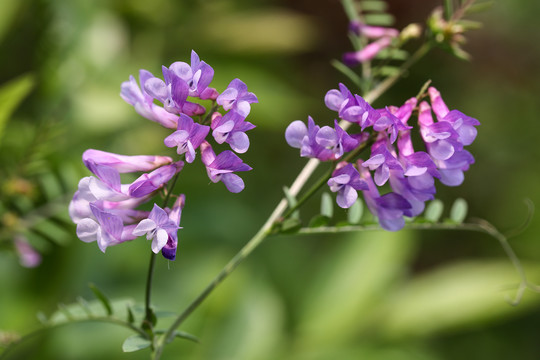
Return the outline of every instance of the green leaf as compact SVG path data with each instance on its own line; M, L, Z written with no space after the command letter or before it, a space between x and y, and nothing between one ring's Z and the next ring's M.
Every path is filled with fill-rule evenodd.
M466 8L465 13L467 15L471 14L485 11L491 7L494 3L494 1L488 1L484 2L477 2Z
M401 60L405 60L409 57L409 53L407 51L399 49L393 48L387 48L382 50L377 54L375 58L378 59L386 59Z
M315 215L310 221L308 226L312 228L317 227L325 226L329 224L330 220L330 218L324 215Z
M339 71L344 75L353 83L359 88L362 89L363 87L363 82L360 76L350 68L341 62L337 60L332 60L331 65Z
M506 260L499 261L462 262L445 266L416 277L405 283L396 291L387 295L379 313L384 315L377 319L383 338L407 338L414 337L423 338L454 329L462 330L470 327L493 322L498 319L510 316L519 316L519 314L538 306L540 299L536 294L525 296L518 307L511 307L505 299L505 295L513 297L519 279L512 265ZM530 264L524 267L526 273L539 274L540 267L536 264ZM532 282L538 281L536 275Z
M132 307L128 305L127 307L128 317L128 322L132 324L135 322L135 318L133 312L131 308Z
M388 77L396 75L401 71L400 68L393 66L385 66L378 68L376 72L376 75L383 77Z
M297 205L297 201L295 197L291 194L289 188L285 186L284 185L283 189L285 196L288 202L289 208L292 208L296 206ZM291 218L298 219L299 219L300 215L299 210L295 210L291 215Z
M141 350L147 348L151 345L151 341L149 339L145 338L140 335L134 335L129 337L123 342L122 348L123 352L133 352Z
M352 224L359 224L362 217L363 211L363 204L362 200L358 199L357 200L349 209L347 213L347 218L349 223Z
M328 218L332 218L333 216L333 201L331 196L328 192L324 192L321 197L321 207L320 211L321 215L322 215Z
M108 316L112 315L112 308L109 300L94 284L90 283L89 287L99 301L101 302L104 307Z
M428 204L424 213L424 215L425 219L429 221L434 223L438 222L442 214L444 207L444 206L441 200L437 199L435 199Z
M456 223L461 224L465 219L467 214L468 208L467 202L463 199L462 198L458 198L454 202L450 211L450 219Z
M453 0L444 0L444 9L445 19L448 20L451 18L454 12L453 7Z
M342 4L345 12L349 20L349 21L358 20L359 20L359 15L357 10L355 4L354 0L342 0Z
M192 341L197 343L201 343L200 342L199 338L193 335L186 332L179 331L175 331L175 337L176 337Z
M36 315L39 322L43 324L43 325L47 325L48 324L48 320L47 317L43 312L39 311Z
M387 10L388 6L386 2L385 1L373 0L366 0L368 1L363 1L360 3L361 9L364 12L368 11L377 12L383 12Z
M200 339L197 337L193 335L186 332L180 331L178 331L178 330L174 332L174 337L176 337L192 341L198 343L200 343ZM154 331L157 334L163 334L167 331L160 329ZM168 343L170 343L174 338L167 342Z
M27 96L34 86L34 80L33 75L25 74L2 85L0 89L0 144L5 126L13 113L22 100Z
M394 17L392 15L388 14L368 14L364 16L365 23L369 25L382 26L389 26L393 25L394 21Z
M284 220L281 226L281 231L279 232L286 233L294 233L296 232L300 229L302 225L300 221L300 220L292 218L291 218Z

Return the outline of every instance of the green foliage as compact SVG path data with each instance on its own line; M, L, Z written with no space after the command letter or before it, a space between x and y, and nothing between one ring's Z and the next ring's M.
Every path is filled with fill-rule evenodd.
M93 284L89 284L89 287L94 294L101 303L106 311L107 315L112 315L112 307L108 298Z
M450 211L450 219L454 222L458 224L461 224L465 219L467 215L468 206L466 201L462 198L458 198L454 202Z
M361 199L358 199L349 209L347 213L347 217L348 223L353 224L359 224L362 218L363 210L363 203Z
M34 79L32 75L28 74L14 79L0 87L0 144L1 144L6 124L17 107L28 95L34 86Z
M125 339L124 343L122 345L122 350L125 352L133 352L147 348L151 346L152 342L148 339L139 335L133 335Z
M442 201L437 199L433 199L427 206L424 212L424 218L428 221L434 223L438 222L441 217L443 212L444 206Z

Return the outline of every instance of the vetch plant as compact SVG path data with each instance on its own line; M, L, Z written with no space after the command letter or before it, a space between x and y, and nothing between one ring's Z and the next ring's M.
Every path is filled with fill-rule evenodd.
M459 198L451 209L451 218L441 221L442 205L435 197L439 186L460 186L464 181L464 174L476 160L467 148L477 137L480 121L453 108L429 81L413 96L396 105L391 103L376 109L372 105L421 58L435 47L442 47L463 59L466 53L460 48L468 23L462 20L475 1L463 1L455 11L436 9L428 20L422 43L411 56L401 47L409 41L423 37L420 25L412 24L401 30L369 22L362 9L363 1L342 0L350 21L350 33L354 50L343 55L343 62L335 61L334 66L348 77L353 86L341 83L327 92L321 103L334 112L334 117L319 125L307 114L307 121L293 120L284 131L285 142L309 160L261 228L198 295L163 329L151 301L154 268L159 252L166 260L174 261L183 241L181 229L190 225L180 223L185 204L189 202L189 189L176 192L176 180L189 174L190 165L200 159L211 183L221 182L229 192L238 194L246 187L240 173L253 169L238 156L248 151L250 142L247 132L256 128L247 118L258 99L240 79L233 79L222 93L210 87L215 71L192 50L190 64L178 61L162 69L162 78L140 69L138 81L132 76L121 85L121 96L139 115L170 130L170 134L161 140L174 156L117 154L95 149L86 150L81 157L91 175L81 179L69 205L69 214L76 227L76 235L83 242L94 243L104 254L108 247L147 238L150 257L145 293L144 311L138 313L133 304L120 304L128 309L125 316L119 315L116 306L95 286L90 287L105 310L98 313L84 300L70 308L60 307L60 313L42 319L47 328L78 321L103 321L126 327L136 333L125 340L122 349L127 352L150 348L150 359L160 359L166 347L175 337L197 341L196 337L178 329L224 279L268 237L281 234L303 234L353 232L376 230L398 231L402 229L466 230L486 233L498 240L518 272L521 280L513 303L518 303L525 289L540 290L529 282L506 237L485 220L466 222L466 203ZM306 225L298 213L306 201L316 197L323 188L330 190L321 194L321 213ZM16 237L15 244L24 266L37 266L41 258L22 237ZM347 211L348 223L333 223L334 208L331 195L339 207ZM302 190L319 165L327 170L308 190ZM0 358L8 358L12 348L23 341L24 336L5 350ZM375 222L362 216L364 202ZM136 180L128 181L123 174L137 174Z

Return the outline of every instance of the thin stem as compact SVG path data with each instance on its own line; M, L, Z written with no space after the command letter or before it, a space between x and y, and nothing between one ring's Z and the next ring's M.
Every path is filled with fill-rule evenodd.
M154 270L155 266L156 254L151 251L150 259L146 283L145 296L145 317L143 320L141 327L148 332L148 335L152 336L153 328L153 312L151 308L151 298L152 286ZM166 208L170 198L173 190L176 184L179 174L177 173L174 177L167 191L163 203L161 208Z
M150 336L152 332L153 323L152 318L151 299L152 283L155 265L156 253L155 255L151 250L150 255L150 261L148 271L146 284L145 299L145 317L142 323L142 328L149 331Z

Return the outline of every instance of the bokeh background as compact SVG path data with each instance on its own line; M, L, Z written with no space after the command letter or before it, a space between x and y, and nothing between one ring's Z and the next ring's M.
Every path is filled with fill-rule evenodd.
M1 225L6 229L12 217L52 202L52 206L38 209L60 220L39 222L27 237L44 255L39 268L21 268L16 255L6 244L0 254L0 332L4 338L38 328L37 313L53 314L58 303L71 304L80 295L91 300L88 282L93 282L112 298L129 298L142 303L149 245L142 239L108 249L105 255L93 244L82 243L61 219L67 219L66 205L80 177L88 175L79 158L87 147L127 154L173 154L161 144L168 131L138 116L119 96L119 85L142 67L158 75L162 64L188 60L192 48L216 70L213 85L221 92L233 78L240 77L259 98L249 118L257 127L251 134L251 149L242 158L255 169L243 176L247 187L241 194L229 194L222 184L210 184L201 165L186 167L177 190L187 194L177 261L158 260L153 301L161 311L181 310L257 230L282 196L282 187L291 183L305 162L285 143L283 133L288 123L311 115L321 123L332 121L334 115L323 104L324 93L346 79L329 64L349 48L346 17L338 0L210 0L206 1L138 0L1 0L0 5L0 85L23 75L34 88L7 122L0 143ZM519 278L497 241L485 235L467 232L403 231L394 234L379 232L324 236L281 236L268 239L180 328L201 338L201 344L178 340L167 348L164 359L292 359L299 360L354 359L535 359L539 358L540 294L527 291L519 307L509 306L506 297L514 295ZM442 93L448 105L480 120L479 136L471 148L477 162L466 174L466 182L458 188L438 187L438 197L449 207L458 196L469 202L469 216L486 219L505 232L519 227L529 215L524 198L540 205L540 151L538 145L540 102L540 32L538 27L539 1L516 1L495 1L489 10L472 18L484 22L484 27L468 34L465 48L472 56L471 63L459 60L440 50L434 50L374 105L399 104L414 95L428 78ZM130 332L108 324L78 324L40 334L11 354L11 359L147 359L147 352L123 354L120 346ZM540 280L540 222L536 215L527 229L511 241L531 280ZM389 1L389 12L395 16L398 29L411 22L422 22L439 1L394 1ZM317 213L317 199L308 204L304 217Z

